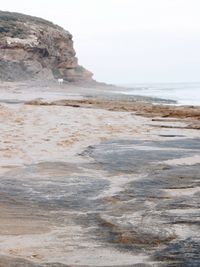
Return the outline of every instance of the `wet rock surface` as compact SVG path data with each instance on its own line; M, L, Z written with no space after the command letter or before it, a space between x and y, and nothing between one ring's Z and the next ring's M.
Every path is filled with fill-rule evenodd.
M161 142L159 141L131 140L115 140L110 142L104 143L97 147L91 147L84 153L88 154L96 160L102 165L102 167L111 172L113 171L118 172L125 172L129 173L138 171L139 172L144 172L144 170L149 168L152 164L162 161L172 159L184 157L195 154L200 148L200 144L199 139L181 139L179 140L173 140Z
M111 142L107 142L96 147L91 148L86 152L97 161L105 170L111 174L116 173L140 173L141 169L146 175L131 182L126 184L121 192L108 201L112 207L112 212L107 217L101 218L101 228L107 229L106 234L110 243L122 249L126 249L136 251L143 249L150 255L152 261L164 262L164 265L158 263L152 266L198 266L200 263L199 244L200 238L199 232L200 222L200 165L198 164L191 166L171 166L161 163L163 161L175 158L180 158L199 153L199 139L181 139L170 141L151 141L135 140L137 141L118 140Z
M179 139L172 139L164 141L132 140L117 139L100 143L99 145L88 147L79 157L87 158L87 162L72 163L62 162L45 162L17 167L1 176L0 193L0 199L2 214L0 230L1 251L7 252L7 245L13 257L0 256L0 266L92 266L196 266L200 266L200 164L191 165L167 164L168 160L178 159L198 155L200 151L200 139L185 138ZM16 243L22 250L11 249L8 242ZM53 248L52 259L47 260L50 248ZM11 221L5 228L2 222L6 219ZM59 250L62 256L53 256ZM28 239L29 235L33 239L30 245ZM24 248L20 242L20 238L23 239ZM79 262L73 257L80 258Z

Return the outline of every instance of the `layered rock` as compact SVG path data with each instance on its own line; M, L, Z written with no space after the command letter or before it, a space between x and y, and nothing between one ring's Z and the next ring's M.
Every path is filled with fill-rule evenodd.
M81 66L78 63L73 46L72 36L69 32L58 26L48 21L38 18L16 13L4 12L0 11L0 80L20 80L40 77L53 78L62 78L68 81L88 81L92 80L92 73Z

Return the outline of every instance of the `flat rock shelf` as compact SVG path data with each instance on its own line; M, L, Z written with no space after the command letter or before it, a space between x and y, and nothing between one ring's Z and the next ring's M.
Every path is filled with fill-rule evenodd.
M24 246L18 245L22 255L26 250L32 235L33 243L38 248L34 255L29 256L42 259L50 248L61 251L73 259L73 252L81 253L84 266L96 266L94 260L87 259L87 252L90 248L94 253L95 258L97 253L104 254L105 266L200 266L200 233L199 229L200 223L200 165L184 166L179 165L171 166L165 163L169 160L195 156L200 150L200 139L183 139L168 141L124 140L113 140L89 147L81 155L91 158L90 162L76 165L65 162L47 162L16 168L1 177L0 192L0 201L3 212L0 221L0 249L6 248L12 240L13 244L23 242ZM10 258L0 257L0 266L41 266L70 266L63 263L45 263L35 264L18 259L13 262ZM119 255L119 265L113 265L113 255L106 254L105 249ZM138 257L138 264L130 265L134 258ZM49 245L44 246L44 235ZM1 222L5 220L9 221L6 226ZM18 238L21 234L27 234L22 238ZM53 227L51 234L47 231ZM98 172L98 178L93 174ZM13 255L18 252L13 249ZM11 235L15 236L14 241Z

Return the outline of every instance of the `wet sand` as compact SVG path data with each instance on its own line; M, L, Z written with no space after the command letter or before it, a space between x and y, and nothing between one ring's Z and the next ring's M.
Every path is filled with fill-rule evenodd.
M98 87L90 88L67 84L60 87L55 83L29 82L31 83L2 83L0 87L0 141L0 180L0 266L119 266L200 266L200 200L200 107L178 107L151 103L156 100L138 97L126 97L119 94L117 88Z

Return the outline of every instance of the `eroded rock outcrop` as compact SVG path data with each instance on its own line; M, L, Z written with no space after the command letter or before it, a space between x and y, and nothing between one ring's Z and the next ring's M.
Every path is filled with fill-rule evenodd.
M73 46L72 36L69 32L58 26L48 21L38 18L16 13L4 12L0 11L0 80L20 80L34 78L34 77L63 78L68 81L88 81L92 80L92 73L81 66L78 63Z

